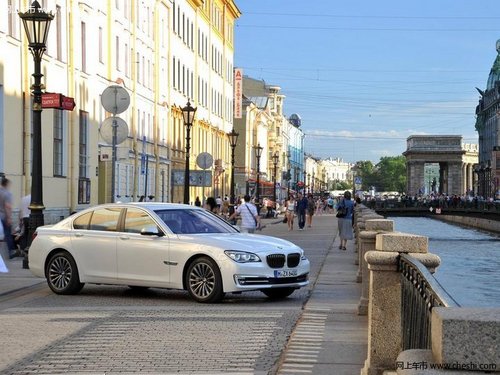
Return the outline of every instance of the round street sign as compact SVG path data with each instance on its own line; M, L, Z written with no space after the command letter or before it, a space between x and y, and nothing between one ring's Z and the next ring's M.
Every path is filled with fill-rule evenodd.
M101 96L101 103L105 110L115 115L123 112L129 107L130 103L130 97L126 89L121 86L117 85L111 85L104 90Z
M120 144L125 141L128 135L128 127L125 121L121 118L114 116L105 119L101 125L100 132L101 136L106 143L112 145L113 143L113 126L116 126L116 144Z
M197 166L204 170L211 168L213 164L213 158L211 154L207 152L202 152L204 153L199 154L196 160Z

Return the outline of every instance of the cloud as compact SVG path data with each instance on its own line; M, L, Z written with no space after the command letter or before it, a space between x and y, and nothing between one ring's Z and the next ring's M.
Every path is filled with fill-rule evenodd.
M388 130L362 131L363 132L348 130L343 130L333 131L317 129L313 129L305 132L306 138L333 138L368 139L384 139L405 140L411 135L424 135L429 134L423 131L405 130L399 131L394 129Z

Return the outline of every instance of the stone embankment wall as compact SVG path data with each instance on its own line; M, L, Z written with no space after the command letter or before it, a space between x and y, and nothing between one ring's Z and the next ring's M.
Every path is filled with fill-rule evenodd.
M497 221L489 219L475 217L465 216L441 215L436 215L432 218L443 221L452 223L483 230L500 234L500 221Z

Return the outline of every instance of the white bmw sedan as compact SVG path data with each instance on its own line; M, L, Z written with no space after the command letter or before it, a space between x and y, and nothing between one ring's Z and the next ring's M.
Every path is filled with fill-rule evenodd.
M295 290L309 284L310 263L301 248L288 241L268 236L242 233L220 218L200 208L186 205L161 203L100 204L99 205L73 215L54 225L39 227L29 250L29 266L34 275L46 278L49 286L55 294L73 294L80 291L85 283L126 285L137 289L150 287L184 289L198 302L216 302L221 300L225 293L259 290L272 299L285 298Z

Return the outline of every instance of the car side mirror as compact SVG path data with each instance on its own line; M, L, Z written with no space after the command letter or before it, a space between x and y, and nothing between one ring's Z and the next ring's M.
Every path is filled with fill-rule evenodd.
M160 236L158 237L164 236L164 233L159 230L157 226L149 226L142 228L140 233L142 234L140 235L151 236Z

